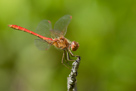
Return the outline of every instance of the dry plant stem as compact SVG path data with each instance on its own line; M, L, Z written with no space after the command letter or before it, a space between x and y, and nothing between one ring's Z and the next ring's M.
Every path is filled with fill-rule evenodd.
M77 56L77 59L72 63L72 67L71 72L69 75L69 77L67 77L67 91L77 91L76 83L77 81L76 80L77 72L80 62L81 59L80 56Z

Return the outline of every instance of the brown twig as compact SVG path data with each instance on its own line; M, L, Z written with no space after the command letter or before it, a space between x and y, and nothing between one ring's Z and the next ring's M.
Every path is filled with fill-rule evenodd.
M79 55L76 60L72 63L72 67L71 72L69 75L69 77L67 77L67 91L77 91L76 81L77 82L76 80L77 72L80 62L81 59Z

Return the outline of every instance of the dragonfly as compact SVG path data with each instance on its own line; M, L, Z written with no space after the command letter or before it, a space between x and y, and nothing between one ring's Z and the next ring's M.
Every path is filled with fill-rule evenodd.
M67 28L72 18L72 16L70 15L66 15L62 17L55 23L54 28L55 29L52 29L52 25L50 21L48 20L42 20L38 25L36 29L36 33L20 26L16 25L8 25L9 27L14 29L23 31L31 34L38 37L38 39L35 39L35 44L37 48L41 50L45 50L49 49L50 45L52 45L59 49L63 50L63 54L61 63L65 66L67 67L64 63L64 58L66 62L71 61L76 61L72 59L71 60L70 56L73 57L79 57L78 55L74 55L72 52L72 51L76 51L78 49L79 45L79 43L74 41L71 42L71 41L64 37L67 31Z

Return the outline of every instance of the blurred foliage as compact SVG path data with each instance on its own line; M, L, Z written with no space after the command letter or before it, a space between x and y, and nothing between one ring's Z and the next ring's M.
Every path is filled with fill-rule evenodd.
M77 41L80 45L79 49L73 53L81 56L81 62L77 79L78 81L77 87L79 91L136 91L136 52L135 54L136 48L136 0L78 0L15 0L0 0L0 91L66 91L67 76L71 72L61 64L62 51L52 47L47 51L39 51L35 46L33 42L36 37L29 34L11 29L8 26L8 24L15 24L24 27L33 31L35 31L37 25L41 20L46 19L50 20L53 24L61 17L67 14L71 14L73 18L68 28L66 36L68 39Z

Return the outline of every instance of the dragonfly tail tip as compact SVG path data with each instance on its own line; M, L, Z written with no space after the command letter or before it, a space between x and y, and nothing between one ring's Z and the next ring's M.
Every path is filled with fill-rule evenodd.
M70 19L72 19L72 16L70 16Z
M8 27L12 27L12 25L8 25Z
M48 20L49 23L52 23L50 22L52 21Z

